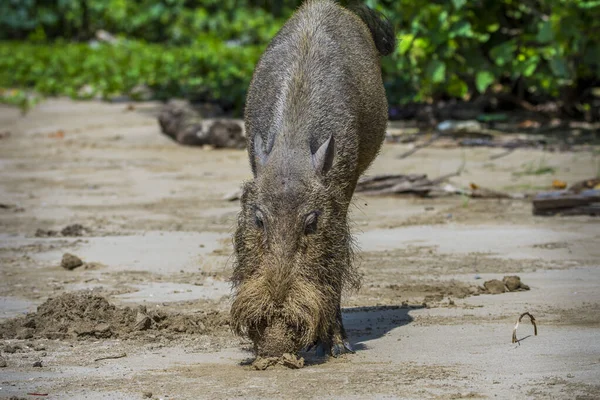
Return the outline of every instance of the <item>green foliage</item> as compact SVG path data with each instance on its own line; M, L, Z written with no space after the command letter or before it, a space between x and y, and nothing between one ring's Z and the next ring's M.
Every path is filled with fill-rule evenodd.
M98 96L108 97L129 93L139 85L147 85L153 90L158 98L179 97L195 98L207 101L216 101L241 109L254 65L263 49L255 46L228 46L218 41L207 41L190 47L168 47L136 41L123 41L115 44L97 43L55 43L51 45L0 42L0 87L30 87L39 92L50 95L65 95L77 98L87 98Z
M139 84L146 84L155 90L159 97L182 96L209 99L241 107L254 64L269 41L301 1L234 0L5 0L0 2L0 51L0 87L24 86L48 94L65 94L77 97L126 93ZM391 105L411 101L425 101L441 97L469 98L502 85L507 90L517 83L531 95L539 97L558 97L564 88L577 85L582 80L600 80L600 0L461 0L424 2L412 0L364 0L365 4L380 11L390 19L397 31L398 45L393 55L382 59L384 80ZM86 44L100 28L120 38L118 44Z
M395 63L385 64L385 73L388 81L402 79L411 90L398 100L426 100L431 97L443 95L461 97L479 92L484 92L495 83L511 83L521 80L530 93L547 96L558 96L561 88L576 84L578 79L600 79L600 36L594 34L600 27L600 1L546 0L529 1L501 0L434 2L425 3L412 0L397 0L380 4L379 9L386 13L397 26L399 43Z

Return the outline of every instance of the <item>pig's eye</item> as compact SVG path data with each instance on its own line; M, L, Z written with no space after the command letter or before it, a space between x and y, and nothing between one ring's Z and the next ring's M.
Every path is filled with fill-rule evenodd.
M316 233L317 229L318 216L318 212L312 212L305 218L304 232L306 235Z
M262 212L260 210L256 210L255 213L255 223L258 229L264 229L264 220Z

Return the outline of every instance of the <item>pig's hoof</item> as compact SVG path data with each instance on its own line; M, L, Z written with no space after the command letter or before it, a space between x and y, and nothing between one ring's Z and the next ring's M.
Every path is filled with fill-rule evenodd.
M343 354L348 353L355 353L355 352L352 347L347 340L342 341L342 342L334 344L331 348L331 354L333 357L337 357Z
M319 357L325 357L329 352L329 346L323 342L321 341L319 341L316 345L316 356Z

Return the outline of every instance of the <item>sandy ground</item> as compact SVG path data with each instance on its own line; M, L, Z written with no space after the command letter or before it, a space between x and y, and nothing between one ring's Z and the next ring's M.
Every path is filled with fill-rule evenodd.
M468 200L459 196L436 199L356 196L352 213L364 282L362 290L346 297L344 319L356 354L323 361L305 353L307 366L299 371L278 367L264 371L252 370L248 341L233 336L226 325L194 331L176 328L107 338L80 337L3 339L0 349L7 366L0 369L0 398L96 399L303 398L353 399L358 398L539 398L600 399L600 224L592 217L533 217L530 203L517 200ZM206 319L206 315L226 316L230 302L231 236L239 203L221 199L250 177L245 152L180 147L160 134L156 120L157 103L138 104L133 111L122 104L52 100L41 104L24 117L14 108L0 106L0 134L0 164L0 322L31 312L49 298L84 289L120 307L145 305L148 310ZM474 182L487 187L515 192L545 189L555 177L571 182L597 175L598 157L591 153L548 153L522 149L494 161L489 156L502 150L427 148L403 160L396 157L410 147L387 143L369 173L427 173L431 178L456 170L464 161L466 168L461 176L450 180L456 187ZM486 280L517 274L532 290L495 295L479 294L477 288ZM519 337L530 336L518 344L511 344L512 327L518 315L528 310L538 319L539 335L534 337L528 321L520 326ZM58 231L76 222L87 228L82 237L36 235L37 229ZM59 267L64 252L74 253L89 264L71 271ZM554 167L554 174L526 175L533 164ZM124 353L124 358L93 361L98 358ZM38 398L27 393L49 394Z

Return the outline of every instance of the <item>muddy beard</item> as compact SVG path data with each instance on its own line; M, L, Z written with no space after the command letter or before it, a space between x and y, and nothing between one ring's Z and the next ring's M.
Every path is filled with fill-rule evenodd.
M275 302L269 294L269 283L267 278L263 276L256 276L243 282L236 288L235 299L232 305L231 312L232 328L237 334L249 337L255 343L257 354L273 353L296 352L318 339L327 337L330 325L335 319L339 295L334 287L330 285L318 284L301 276L296 276L291 280L287 295L283 303Z

